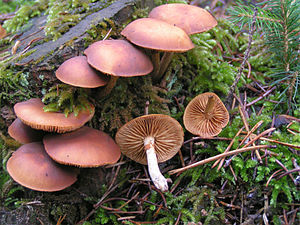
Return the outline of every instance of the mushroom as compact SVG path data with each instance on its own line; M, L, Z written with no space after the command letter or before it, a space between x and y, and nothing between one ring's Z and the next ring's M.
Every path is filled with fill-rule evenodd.
M220 99L217 95L213 93L208 92L199 95L194 98L187 106L184 112L183 118L183 122L186 129L194 135L198 135L202 137L210 137L218 135L221 131L227 124L229 120L229 114L226 108Z
M167 4L161 5L152 9L152 10L149 14L149 18L157 19L165 22L169 24L180 28L185 31L189 35L204 32L216 26L218 21L206 10L199 7L186 4L177 3L175 4ZM172 55L164 55L168 61L164 62L161 67L157 75L157 79L161 78L165 72L171 60Z
M34 190L52 192L61 190L73 184L77 179L77 174L76 170L60 165L55 162L47 155L41 142L32 142L34 143L29 143L22 146L14 152L7 162L7 170L11 177L17 182L23 186Z
M163 162L173 157L179 150L183 142L184 136L183 130L180 124L174 119L168 115L156 114L149 114L151 115L146 115L133 119L121 127L116 134L116 141L119 146L122 153L131 159L142 164L148 164L148 168L149 174L156 188L167 192L168 188L167 180L161 173L158 166L158 162Z
M39 141L42 141L43 135L44 137L45 132L31 128L31 127L26 125L18 118L16 118L13 122L8 128L8 134L14 139L19 142L23 144L28 143Z
M152 10L149 14L149 18L153 18L161 20L170 24L178 27L182 29L189 35L197 33L205 32L205 31L209 30L217 25L217 20L206 10L196 6L185 4L176 3L174 4L167 4L161 5L152 9Z
M66 61L61 65L59 67L56 72L56 77L61 81L64 83L74 86L86 88L94 88L106 85L108 82L108 77L101 74L92 68L87 62L86 56L77 56L72 58L71 58Z
M44 137L43 142L45 146L46 151L51 158L57 162L61 164L71 165L75 166L84 167L96 167L104 165L116 163L119 159L121 154L119 147L110 136L103 132L89 127L85 126L73 132L62 134L49 134Z
M110 80L106 86L102 91L100 95L105 96L109 94L117 81L118 77L129 77L145 75L149 74L153 70L153 66L150 59L143 53L128 42L124 40L103 40L94 43L87 48L83 53L87 56L87 60L90 65L97 70L103 73L111 76Z
M171 25L163 21L151 18L142 18L134 21L127 25L123 30L121 34L134 44L144 48L151 49L156 51L153 56L153 62L154 66L153 79L155 80L159 80L159 66L161 70L168 66L174 52L185 52L195 47L194 46L188 35L181 29L177 27ZM159 51L162 51L166 53L162 58L161 62L159 64Z
M14 110L18 118L25 124L35 129L47 131L52 132L62 133L70 131L75 130L81 127L94 116L94 106L90 105L92 109L81 110L76 117L74 113L69 114L67 118L64 113L54 112L45 112L43 109L44 105L39 98L34 98L29 100L15 104Z

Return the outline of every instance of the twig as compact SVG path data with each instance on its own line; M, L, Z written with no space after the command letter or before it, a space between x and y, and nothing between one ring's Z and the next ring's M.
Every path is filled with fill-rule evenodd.
M262 95L256 99L246 105L246 107L248 107L254 104L268 95L274 90L276 89L276 86L273 87L269 90L267 91Z
M178 225L180 221L181 215L181 213L182 215L181 210L178 215L177 219L174 225Z
M224 140L229 141L233 140L231 138L221 137L193 137L193 138L188 140L183 143L184 146L185 144L199 140L205 139L210 140Z
M223 153L220 154L197 162L189 165L185 167L169 171L168 173L171 175L177 173L182 172L188 169L196 167L218 159L220 158L229 156L252 150L258 149L269 148L274 148L274 146L268 145L256 145L258 146L254 146L243 148L237 149L229 152Z
M249 126L248 122L246 118L249 118L248 114L246 114L246 111L244 107L243 109L239 104L239 111L242 118L242 120L246 129L247 132L251 134L251 131L249 130ZM259 150L255 150L255 153L259 162L262 163L262 160L260 155L258 151ZM256 124L254 127L255 129L252 129L254 133L254 130L256 130ZM254 142L252 142L252 146L253 145L255 146ZM250 143L252 140L250 135L250 137ZM258 124L257 128L259 126ZM245 107L245 105L243 106Z
M285 176L295 172L300 172L300 168L297 168L289 170L284 173L283 173L276 178L279 179L280 179ZM295 181L294 182L295 184Z
M285 170L286 172L290 171L277 159L275 159L275 161L278 165L282 167L284 171ZM292 174L290 173L286 173L288 174L284 174L284 176L287 175L289 175L295 185L297 185L297 183ZM282 177L277 178L279 179Z
M263 136L269 133L274 131L276 128L270 128L266 130L261 133L254 138L242 147L245 147L243 148L247 147L252 144L257 140Z
M234 143L236 137L240 135L240 134L244 128L243 126L236 134L228 146L225 150L224 153L229 151L232 146ZM226 158L222 158L222 159L215 160L217 161L213 164L212 168L213 168L220 162L218 169L219 170L222 166L225 159Z
M262 126L260 125L264 122L262 120L260 121L256 124L255 125L248 133L240 143L238 147L240 147L243 143L244 145L244 143L247 139L247 138L253 134L253 131L254 133L256 129L260 126Z
M276 171L271 175L266 184L266 187L268 187L269 183L273 177L277 174L283 170L281 169L280 169Z
M257 14L257 9L255 6L254 11L252 18L252 21L249 33L248 46L245 52L243 61L242 62L237 75L232 85L231 85L229 94L227 97L226 102L229 102L229 100L234 92L236 86L240 79L246 63L250 55L250 51L253 38L254 30L255 30L255 26Z

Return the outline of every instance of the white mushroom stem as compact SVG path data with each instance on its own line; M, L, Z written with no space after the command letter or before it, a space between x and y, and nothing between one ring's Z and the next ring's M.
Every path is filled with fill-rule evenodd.
M144 146L146 153L147 157L148 167L149 174L156 188L157 188L164 192L167 191L168 191L168 185L167 181L168 181L161 173L159 168L158 165L157 159L154 146L154 138L152 137L146 137L144 141Z

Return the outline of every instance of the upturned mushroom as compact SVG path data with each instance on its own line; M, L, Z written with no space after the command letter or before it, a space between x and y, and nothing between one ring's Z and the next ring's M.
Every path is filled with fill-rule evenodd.
M64 189L73 184L77 179L77 171L72 168L60 165L55 162L47 155L41 142L32 142L24 145L17 149L9 159L7 163L7 170L11 177L17 182L23 186L34 190L50 192L57 191Z
M87 56L87 60L90 65L97 70L105 74L110 75L110 79L108 83L102 91L100 95L105 96L109 94L117 81L118 77L127 77L140 76L149 74L153 70L153 66L150 59L141 51L125 40L103 40L94 43L87 48L83 53Z
M134 44L144 48L149 49L155 50L152 59L154 65L153 78L155 81L159 80L159 70L163 69L163 67L167 67L172 57L173 53L185 52L195 47L187 34L180 28L169 24L163 21L151 18L142 18L134 21L129 24L122 30L121 34L127 39ZM160 58L159 54L161 52L165 53L160 62Z
M199 95L194 98L187 106L184 112L183 118L183 122L186 129L193 134L198 135L202 137L210 137L218 135L227 124L229 120L229 114L226 108L220 99L217 95L213 93L208 92Z
M81 127L93 117L95 111L93 105L90 105L90 109L81 110L76 117L74 113L69 114L67 118L64 113L56 112L45 112L43 108L45 106L42 101L38 98L34 98L29 100L15 104L14 106L14 110L18 118L25 124L35 129L47 131L52 132L62 133L70 131L75 130Z
M110 136L103 132L89 127L84 126L78 130L63 134L49 134L44 137L43 141L46 151L51 158L55 161L61 164L76 166L81 167L96 167L116 163L119 159L121 154L119 146L115 142Z
M107 76L100 73L91 67L87 62L86 56L77 56L67 60L62 64L59 67L56 71L56 77L62 82L73 86L85 88L95 88L99 87L104 86L108 83L109 78Z
M146 115L133 119L121 127L116 134L116 141L119 146L122 153L131 159L139 163L146 165L148 164L148 168L149 174L156 188L157 188L163 191L168 191L168 186L167 179L162 175L158 166L158 162L163 162L173 157L179 150L183 142L184 136L183 130L180 124L174 119L168 115L156 114L149 114L151 115Z

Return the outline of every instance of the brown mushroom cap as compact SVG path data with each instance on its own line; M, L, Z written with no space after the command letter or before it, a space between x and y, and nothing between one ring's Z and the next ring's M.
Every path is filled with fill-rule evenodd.
M147 165L147 158L146 153L144 149L144 139L147 137L153 137L155 141L154 146L158 162L163 162L173 157L180 149L184 139L184 135L183 130L181 126L176 120L171 117L167 115L157 114L151 114L139 117L132 120L127 123L120 128L116 135L116 141L119 146L122 153L133 160L139 163Z
M14 139L19 142L23 144L28 143L39 141L42 141L45 132L44 132L40 130L36 130L26 125L18 118L16 118L13 122L8 128L8 134Z
M56 72L56 77L61 81L67 84L74 86L86 88L94 88L106 85L108 81L108 77L102 74L101 74L92 68L87 62L86 56L78 56L69 59L66 61L61 65L59 67Z
M103 73L115 76L119 76L128 77L144 75L149 74L153 70L153 66L150 59L143 53L128 42L124 40L102 40L94 43L87 48L83 53L87 56L87 60L90 65Z
M33 142L22 146L17 150L13 154L9 159L7 163L7 170L10 175L15 181L24 186L31 189L39 191L45 191L49 192L61 190L73 184L77 179L77 173L74 169L63 166L58 164L51 159L46 153L43 146L41 142Z
M204 32L216 26L218 21L206 10L196 6L184 4L176 3L178 4L167 4L156 7L149 13L149 17L161 20L175 26L179 27L184 30L187 34L191 35L192 34Z
M210 137L218 135L221 132L222 128L226 126L229 120L229 114L226 108L220 99L217 95L213 93L208 92L199 95L194 98L187 106L184 113L183 120L185 128L194 135L198 135L202 137ZM213 102L210 112L206 113L206 108L210 98Z
M103 132L89 127L83 127L73 132L62 134L50 134L45 136L43 140L45 147L46 151L51 158L56 161L62 164L72 165L82 167L95 167L110 164L116 163L120 157L121 153L119 147L110 136Z
M188 35L184 31L178 27L173 26L163 21L151 18L142 18L133 21L125 27L121 33L124 36L131 42L137 45L145 48L163 51L174 52L185 52L195 47L194 46Z
M80 111L76 117L73 112L66 117L63 113L53 112L44 112L43 108L44 106L43 102L39 98L34 98L29 100L15 104L14 110L18 118L25 124L35 129L48 131L53 132L62 133L70 131L75 130L81 127L94 116L94 106L91 105L92 112L88 109Z

